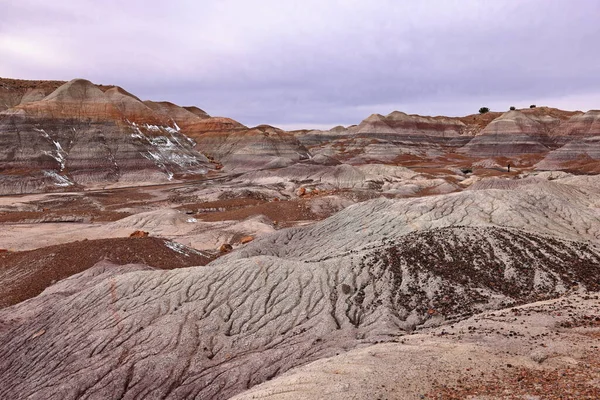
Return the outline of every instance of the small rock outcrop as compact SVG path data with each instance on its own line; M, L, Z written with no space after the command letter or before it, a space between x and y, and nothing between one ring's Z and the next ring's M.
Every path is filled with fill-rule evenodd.
M255 239L254 238L253 236L245 236L241 238L240 241L241 244L246 244L251 242Z
M135 231L129 235L129 237L134 238L140 238L147 237L149 236L149 232L138 230Z
M219 250L219 253L223 254L232 251L233 249L232 245L227 243L225 243L221 245L218 250Z

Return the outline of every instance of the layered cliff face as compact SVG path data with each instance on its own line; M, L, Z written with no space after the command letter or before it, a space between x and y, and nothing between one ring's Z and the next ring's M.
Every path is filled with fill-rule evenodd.
M310 158L308 150L292 135L280 129L265 125L258 126L251 129L236 125L233 120L211 118L203 121L205 132L199 132L199 124L190 128L190 136L196 140L198 148L203 149L207 154L223 163L227 169L240 171L276 167L290 164Z
M547 134L547 125L551 125L557 122L550 117L543 119L530 117L519 111L509 111L493 121L486 127L466 145L460 151L472 156L492 157L497 156L504 156L509 157L524 154L528 154L543 153L549 151L550 141Z
M600 110L591 110L585 113L575 115L572 117L562 125L560 131L556 132L554 136L557 136L560 141L565 142L575 138L600 136Z
M2 81L4 91L0 95L5 105L0 115L0 170L0 193L17 193L56 190L96 184L124 182L158 182L206 173L210 169L225 167L230 170L244 170L285 165L309 158L308 150L293 136L277 128L262 126L251 129L229 118L212 117L197 107L181 107L169 102L143 101L120 87L95 85L81 78L66 83L27 81Z
M591 111L587 113L566 111L548 107L539 107L530 109L512 110L505 113L491 112L461 117L431 117L411 115L396 111L386 116L374 114L362 121L358 126L336 127L328 131L294 131L294 135L315 154L321 154L354 164L376 162L395 163L436 161L445 162L454 156L465 157L471 160L497 158L516 161L520 164L530 166L550 152L575 140L586 140L597 135L599 112ZM566 152L572 154L569 159L582 158L594 158L593 151L582 152L583 144L573 143L558 154Z
M582 113L566 111L548 107L540 107L531 109L515 110L504 113L493 120L478 133L469 143L459 150L460 153L475 157L515 157L532 154L544 155L569 140L564 137L569 137L571 121L577 121Z
M104 87L105 91L88 81L78 79L63 84L43 99L19 104L0 113L0 163L1 167L0 190L4 193L16 193L51 190L100 183L123 182L154 182L167 181L178 175L206 173L212 165L204 155L194 149L194 142L183 134L176 121L201 120L198 116L182 108L175 113L171 107L171 113L157 112L134 96L119 87ZM189 113L187 120L181 116Z
M541 170L564 170L577 171L583 173L600 173L600 165L598 161L600 160L600 135L592 137L583 137L574 139L559 148L548 153L540 162L535 165L535 168Z
M93 185L168 181L174 178L193 177L213 169L240 171L286 167L313 157L355 165L377 163L407 165L443 166L474 165L482 160L491 165L508 162L529 167L539 161L537 169L565 169L582 168L586 171L595 171L593 164L598 158L594 137L600 136L600 111L570 112L544 107L512 111L502 114L493 112L462 117L427 117L395 111L387 115L373 114L359 124L347 127L339 126L327 131L298 131L289 133L265 124L251 129L232 119L211 116L197 107L183 107L167 102L143 101L120 87L99 85L80 79L65 83L57 81L24 81L0 79L0 193L19 193L71 189Z
M547 154L542 161L535 165L537 169L550 170L557 170L561 169L574 170L578 169L582 172L600 172L600 166L597 165L597 161L600 160L600 110L592 110L582 114L578 114L573 116L559 126L556 130L552 132L552 138L556 144L560 146Z
M395 111L385 116L374 114L360 123L356 129L356 134L383 135L386 139L388 135L397 136L418 136L441 137L454 137L462 135L467 130L467 125L457 118L441 117L431 117L415 115L409 115L400 111Z
M320 154L353 164L360 164L376 162L393 163L401 163L409 159L433 159L443 156L468 142L477 128L472 122L464 123L459 118L410 115L398 111L394 111L386 116L378 114L373 114L357 125L346 127L338 126L328 131L297 131L293 134L315 155Z

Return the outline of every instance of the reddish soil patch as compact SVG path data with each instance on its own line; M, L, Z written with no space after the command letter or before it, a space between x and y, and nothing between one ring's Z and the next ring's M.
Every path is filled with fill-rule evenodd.
M177 209L184 211L192 211L199 214L207 212L224 211L229 211L253 206L257 206L266 202L265 200L253 198L234 198L230 199L226 199L214 201L197 203L192 203L177 207Z
M574 174L578 175L587 174L596 174L600 173L600 164L599 160L583 159L567 162L562 164L561 170Z
M539 107L522 109L518 110L529 116L534 116L541 117L546 115L563 120L567 120L573 116L579 114L583 113L580 111L570 111L562 110L550 107L541 106Z
M30 211L8 212L0 213L0 223L38 223L61 222L109 222L118 220L127 217L130 213L110 211L90 210L85 211L81 210L56 210L54 211Z
M454 153L448 153L441 157L433 158L429 158L408 154L401 155L395 158L392 164L409 168L428 168L469 167L479 159L466 156Z
M86 196L100 203L104 206L121 206L125 205L130 206L136 203L145 203L145 201L152 200L153 196L143 191L144 188L132 188L134 189L111 190L86 194Z
M468 125L474 126L481 130L485 128L491 121L497 118L503 114L503 112L490 112L482 114L474 114L459 118L459 120Z
M133 232L129 237L135 238L139 238L148 237L149 235L149 233L145 231L137 230Z
M553 370L537 370L525 368L512 368L509 364L504 368L491 376L475 377L470 375L458 380L456 385L449 387L439 387L424 398L431 399L460 400L480 396L487 398L512 399L536 398L548 400L579 399L600 399L600 387L597 383L600 379L600 351L595 350L579 364L575 366Z
M135 188L134 190L110 191L91 193L80 195L66 195L50 196L42 200L29 202L38 210L32 211L20 211L0 212L0 223L32 223L55 222L113 222L132 214L114 210L126 206L132 206L136 204L146 204L154 197Z
M6 78L0 78L0 86L4 88L7 92L15 92L23 94L30 89L43 89L49 91L53 91L66 82L66 81L38 80L25 80Z
M228 220L242 220L257 215L264 215L273 221L277 221L280 226L284 226L288 223L306 220L317 220L321 218L311 212L307 201L303 200L281 201L268 202L255 200L251 201L246 200L237 202L232 200L243 200L241 199L233 199L207 203L210 207L202 206L206 209L212 209L217 211L201 212L194 215L197 219L209 222L214 222ZM247 203L247 206L241 206L242 203Z
M539 153L537 154L525 154L510 158L506 157L498 157L492 158L496 163L504 167L509 164L513 167L523 168L532 166L543 159L546 153Z
M164 269L170 269L201 265L205 265L213 260L190 249L185 255L165 246L166 240L157 238L148 237L144 238L125 238L86 240L21 252L8 252L0 253L0 275L19 279L5 279L0 288L0 309L36 296L52 283L88 269L101 260L108 260L120 265L132 263L142 263L154 267Z

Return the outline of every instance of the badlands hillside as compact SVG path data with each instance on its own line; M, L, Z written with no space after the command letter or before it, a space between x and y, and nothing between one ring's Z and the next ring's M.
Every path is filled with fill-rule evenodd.
M140 99L122 88L78 79L68 82L0 79L0 356L0 399L600 399L600 111L574 112L545 107L454 117L426 117L395 111L387 115L374 114L355 125L323 131L305 130L289 132L267 125L248 127L227 117L214 117L197 107Z

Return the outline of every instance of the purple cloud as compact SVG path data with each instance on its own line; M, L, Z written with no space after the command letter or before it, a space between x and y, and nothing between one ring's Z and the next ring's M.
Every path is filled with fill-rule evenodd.
M447 1L315 1L238 0L162 2L154 1L107 2L22 0L13 4L0 4L0 75L28 79L68 79L82 76L95 82L117 84L143 98L169 100L182 105L195 104L212 114L229 116L247 124L267 123L289 127L356 123L372 112L384 113L397 109L414 113L461 115L475 112L482 104L503 110L511 105L526 106L531 102L567 108L600 108L600 53L595 50L600 36L600 3L593 1Z

